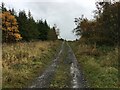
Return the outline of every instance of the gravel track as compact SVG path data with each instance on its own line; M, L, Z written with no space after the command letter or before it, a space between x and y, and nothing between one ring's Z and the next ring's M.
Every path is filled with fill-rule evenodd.
M86 85L86 80L85 82L84 77L82 71L80 70L80 66L79 66L76 58L71 48L67 42L67 45L68 51L67 51L63 50L66 43L64 42L63 42L60 50L57 56L56 57L53 61L51 65L46 68L46 69L41 76L37 77L30 87L28 88L49 88L50 83L51 81L54 77L56 70L57 66L59 66L60 57L62 57L62 55L61 55L63 52L64 51L67 53L67 57L70 61L71 62L70 67L71 82L70 80L71 84L71 87L69 88L84 88L88 87Z

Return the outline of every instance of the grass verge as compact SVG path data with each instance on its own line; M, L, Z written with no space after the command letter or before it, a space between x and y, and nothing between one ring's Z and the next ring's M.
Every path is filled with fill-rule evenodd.
M70 44L74 51L77 59L79 63L79 64L82 68L87 81L88 82L88 86L91 88L117 88L119 87L118 74L119 74L118 71L118 48L114 47L106 46L98 46L95 48L91 47L93 46L77 43L79 42L71 42Z

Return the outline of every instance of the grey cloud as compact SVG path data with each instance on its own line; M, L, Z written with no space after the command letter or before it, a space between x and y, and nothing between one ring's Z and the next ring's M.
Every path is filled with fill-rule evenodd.
M24 6L22 5L24 7L19 7L20 9L22 8L26 8L30 10L32 12L33 16L36 20L39 19L44 19L42 20L46 19L50 25L52 25L57 24L57 25L60 29L61 34L60 32L61 37L65 38L66 39L71 40L76 39L76 37L72 32L72 31L75 27L74 22L74 18L76 17L80 17L83 13L86 17L91 18L92 12L95 8L94 2L90 3L82 3L78 2L80 3L75 2L72 0L71 1L73 2L24 2ZM61 0L64 1L66 0Z

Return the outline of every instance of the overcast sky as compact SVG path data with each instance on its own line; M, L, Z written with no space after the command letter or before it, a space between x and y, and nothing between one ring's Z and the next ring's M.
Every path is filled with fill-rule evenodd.
M89 19L92 19L93 17L93 10L97 9L95 7L95 1L97 0L3 0L5 4L6 7L11 8L15 8L16 11L22 10L26 10L28 13L28 10L30 10L35 20L39 20L41 19L45 20L45 19L47 20L49 25L54 26L52 25L56 24L60 30L60 36L65 39L69 40L73 40L77 38L72 32L72 31L75 27L74 20L74 18L80 17L82 14Z

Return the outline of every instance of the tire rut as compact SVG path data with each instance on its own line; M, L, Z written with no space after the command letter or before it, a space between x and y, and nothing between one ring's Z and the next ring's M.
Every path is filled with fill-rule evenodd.
M53 77L56 70L56 66L57 67L59 63L59 59L61 54L63 50L64 43L63 41L60 51L57 56L53 61L51 65L45 70L43 74L35 79L35 83L34 81L33 83L30 87L29 85L29 88L45 88L49 87L50 82Z
M67 44L69 48L68 54L69 56L69 60L73 61L72 62L70 67L70 71L72 79L71 84L71 88L86 88L87 87L86 82L86 80L84 78L83 73L80 68L80 66L79 66L76 58L71 48L68 43Z

